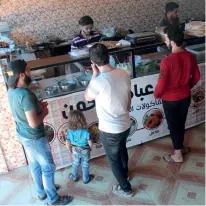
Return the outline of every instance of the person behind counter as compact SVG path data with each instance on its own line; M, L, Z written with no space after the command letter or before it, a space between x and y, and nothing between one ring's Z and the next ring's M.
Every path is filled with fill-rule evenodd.
M184 155L191 151L190 147L184 147L183 143L184 143L185 124L189 106L191 101L191 88L196 85L200 78L200 74L198 66L194 55L184 49L183 46L184 34L182 30L178 27L169 26L164 29L165 37L165 42L168 48L172 47L172 53L167 57L162 60L160 67L160 75L154 94L155 98L161 98L163 101L163 106L166 118L170 132L174 150L174 154L168 154L163 157L165 161L173 163L183 163L183 155Z
M89 85L85 92L85 99L88 101L96 100L96 109L99 122L100 138L105 150L108 159L113 173L119 184L113 185L112 192L118 195L129 197L133 196L133 192L130 184L128 180L128 155L126 145L126 141L130 131L130 121L129 112L131 104L131 82L130 78L126 72L120 69L116 69L112 67L109 63L109 53L108 49L105 45L101 44L96 44L90 48L89 53L92 64L93 75Z
M22 144L26 152L32 176L35 184L39 199L43 200L47 198L48 201L48 205L64 205L69 203L73 200L71 196L59 196L57 192L59 186L54 184L54 180L55 166L52 156L50 146L47 139L45 135L43 120L49 113L46 102L39 102L35 94L28 89L31 82L30 74L30 70L24 60L15 60L10 62L8 66L8 70L7 74L8 78L8 82L7 83L9 88L8 93L8 97L10 106L16 125L17 138Z
M66 137L66 146L68 150L72 153L72 173L69 174L69 178L75 182L79 180L78 173L79 166L82 165L82 170L83 180L84 184L88 184L90 181L94 179L94 175L93 174L89 174L90 160L90 152L92 149L92 143L89 131L85 128L87 128L87 124L86 119L84 115L81 111L77 110L74 110L69 112L68 120L69 118L68 125L69 129L66 134L62 133L64 134L62 135Z
M79 34L72 40L72 49L80 49L84 47L88 44L95 43L93 42L97 42L101 39L101 35L98 32L93 30L94 23L93 19L89 16L82 16L79 21L79 25L81 30ZM76 62L71 65L70 63L68 66L68 67L65 72L66 74L78 72L71 66L73 65L81 71L84 71L86 66L87 67L90 66L90 62L84 62L78 63L80 62Z
M72 48L80 48L84 47L88 44L96 42L98 42L101 38L100 34L96 31L93 30L93 26L94 24L93 19L89 16L82 16L79 21L79 25L81 29L81 30L78 36L75 37L72 41Z
M165 16L162 18L157 27L165 27L171 25L176 25L176 26L180 25L179 16L179 5L177 3L173 2L170 2L166 4L165 9Z

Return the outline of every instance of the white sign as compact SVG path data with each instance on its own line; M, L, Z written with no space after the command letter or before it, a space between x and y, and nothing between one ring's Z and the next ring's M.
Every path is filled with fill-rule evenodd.
M94 145L91 154L92 158L105 154L99 138L98 127L98 120L95 109L95 102L86 102L84 99L84 92L77 92L69 95L48 99L49 107L49 114L45 120L45 125L46 135L50 143L54 160L58 169L68 166L72 164L72 159L65 145L65 140L61 135L61 131L68 131L67 121L68 123L68 112L74 109L78 109L84 112ZM130 116L131 120L131 128L130 135L127 140L127 147L129 147L149 141L169 134L169 132L162 105L162 100L155 100L153 94L159 75L158 74L132 79L131 89L132 95L132 100ZM199 67L201 74L201 79L192 91L192 99L188 114L186 125L186 128L192 127L205 121L205 64L200 64Z

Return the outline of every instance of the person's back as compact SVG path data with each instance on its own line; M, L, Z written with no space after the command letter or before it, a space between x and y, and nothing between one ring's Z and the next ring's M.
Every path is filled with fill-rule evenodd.
M129 98L128 94L131 89L130 79L127 73L119 69L114 70L106 73L102 73L92 81L90 87L94 88L98 90L98 94L96 98L96 103L97 113L99 120L99 127L101 131L112 133L118 133L124 131L129 128L130 123L128 107Z
M113 68L109 63L109 53L108 49L105 45L101 44L96 44L89 49L93 72L92 79L85 93L85 99L88 101L96 100L96 109L99 122L100 138L103 145L113 173L118 182L118 185L113 185L112 192L116 194L125 196L129 197L133 196L131 185L128 180L128 155L126 146L126 142L129 135L130 129L130 121L129 112L131 104L131 82L130 78L127 73L119 69Z
M164 92L162 96L162 99L167 100L175 100L182 99L189 96L192 82L191 84L191 76L193 75L195 80L197 75L198 74L194 71L198 70L196 60L194 55L189 52L185 50L181 51L183 52L175 53L171 53L169 56L162 60L161 65L161 69L165 71L166 71L167 77L167 83L165 87Z
M165 42L168 48L172 48L172 52L169 56L162 60L160 67L160 74L156 88L154 94L155 98L161 98L163 105L165 117L167 122L171 137L174 149L174 153L163 156L163 158L166 162L179 163L183 163L183 156L192 150L188 147L184 147L184 141L185 125L187 117L188 111L191 101L191 90L198 82L200 78L200 74L198 66L196 61L195 56L184 50L183 44L184 38L184 34L180 27L174 26L169 26L164 29L165 38Z
M89 138L90 140L90 135L87 129L79 129L75 130L70 130L67 132L67 136L66 138L70 140L71 144L72 145L80 147L85 147L89 146L88 143Z

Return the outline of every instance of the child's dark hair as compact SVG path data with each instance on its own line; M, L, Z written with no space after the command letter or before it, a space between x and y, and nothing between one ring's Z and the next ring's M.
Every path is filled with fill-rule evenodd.
M182 46L183 44L184 38L184 34L182 30L179 26L171 26L173 25L166 27L164 29L164 34L167 34L170 41L174 41L178 47Z
M85 16L81 17L79 21L79 25L84 26L89 25L93 25L94 24L93 19L89 16Z
M86 119L84 115L81 111L77 110L72 110L74 111L70 111L68 117L69 121L68 122L68 126L70 130L85 129L87 128L87 124Z

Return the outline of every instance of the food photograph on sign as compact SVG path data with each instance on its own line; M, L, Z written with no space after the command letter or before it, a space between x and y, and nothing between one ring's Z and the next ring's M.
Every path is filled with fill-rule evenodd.
M89 133L90 131L91 138L93 143L100 144L101 143L100 138L99 128L98 130L99 123L97 122L95 122L91 124L88 126Z
M204 102L205 98L205 91L204 89L199 87L200 88L198 88L194 90L193 91L191 97L191 107L195 109L196 108L200 107Z
M68 132L69 129L68 124L67 122L62 125L60 127L58 131L58 135L57 135L60 142L65 145L66 143L66 137L65 137L67 132ZM65 136L61 134L64 133L65 135Z
M50 144L54 141L55 137L55 130L53 126L47 123L44 123L44 125L45 135L48 140L48 141Z
M156 129L163 123L164 119L164 113L159 109L153 108L155 109L152 109L146 112L143 118L143 124L145 128L149 130L154 129Z
M130 127L130 131L129 136L133 135L135 133L137 126L137 122L135 118L130 116L130 123L131 121Z

